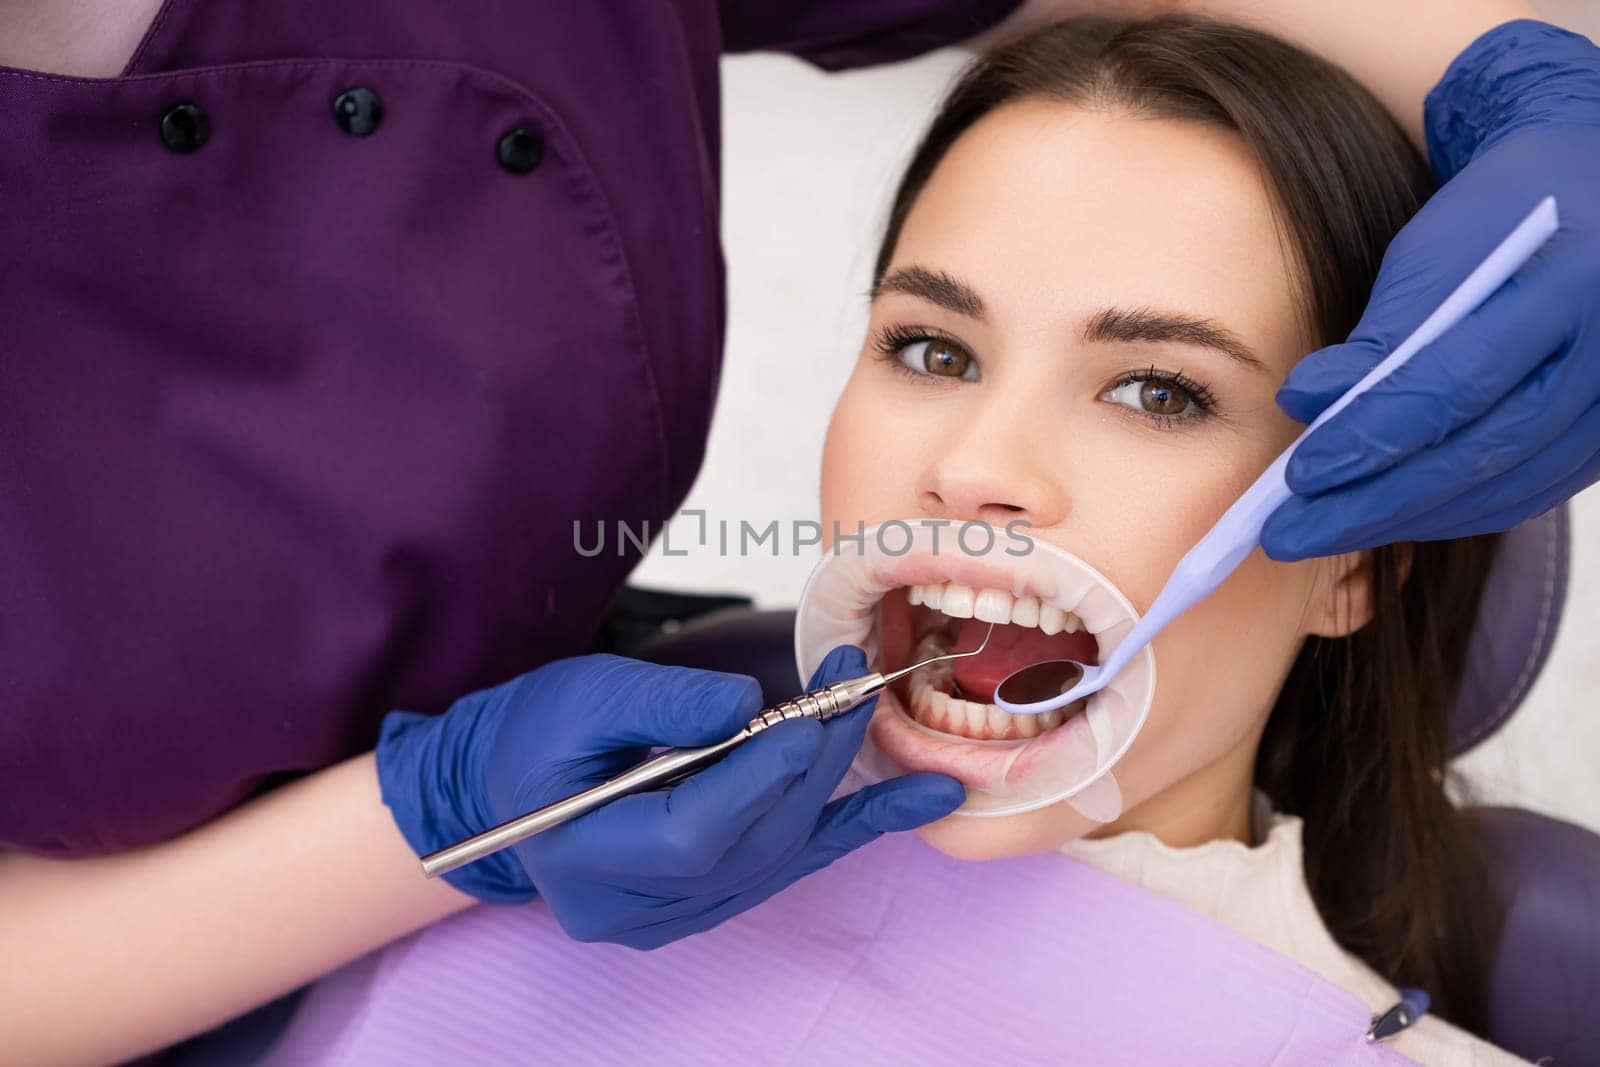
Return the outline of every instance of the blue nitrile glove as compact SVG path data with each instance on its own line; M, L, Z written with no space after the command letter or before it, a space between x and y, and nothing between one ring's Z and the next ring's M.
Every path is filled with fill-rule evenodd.
M828 803L861 743L871 715L871 702L826 724L800 719L770 728L719 762L669 789L629 796L445 876L454 886L485 902L520 903L542 896L571 937L649 949L714 926L885 832L910 829L948 814L964 800L961 784L943 775L920 773L892 779ZM597 784L643 759L649 746L698 746L735 734L760 708L760 690L752 678L596 655L554 662L501 686L468 696L437 718L396 711L385 719L376 757L383 796L408 842L420 855ZM868 672L861 650L842 646L823 660L809 689Z
M1562 502L1600 478L1600 49L1586 39L1539 22L1518 20L1489 31L1457 58L1425 103L1426 128L1434 170L1446 183L1394 240L1384 259L1368 308L1348 342L1315 352L1294 368L1277 399L1290 416L1308 423L1418 326L1512 228L1548 194L1558 200L1560 230L1524 269L1466 319L1308 438L1292 458L1286 476L1295 495L1268 519L1261 541L1268 554L1283 561L1403 541L1444 539L1507 529Z

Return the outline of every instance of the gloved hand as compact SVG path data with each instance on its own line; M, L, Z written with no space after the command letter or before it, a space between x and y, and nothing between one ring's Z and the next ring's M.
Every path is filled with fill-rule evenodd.
M629 796L445 876L456 887L486 902L521 903L542 895L565 930L576 939L651 948L716 925L885 832L910 829L950 813L965 799L961 784L943 775L920 773L886 781L828 803L864 737L875 700L825 724L800 719L769 728L719 762L669 789ZM376 755L382 792L408 842L420 855L606 780L645 757L648 746L697 746L734 735L760 708L760 690L751 678L596 655L554 662L502 686L467 696L438 718L394 711L385 719ZM862 651L848 646L833 650L813 677L808 689L867 673Z
M1561 228L1528 265L1470 316L1308 438L1291 459L1286 478L1295 495L1268 519L1261 541L1269 556L1285 561L1403 541L1446 539L1505 529L1553 507L1600 478L1600 48L1581 37L1538 22L1518 21L1491 30L1458 57L1426 101L1426 128L1434 170L1446 183L1397 236L1386 253L1367 311L1348 341L1309 355L1292 371L1277 400L1292 417L1309 423L1413 330L1541 198L1555 195Z

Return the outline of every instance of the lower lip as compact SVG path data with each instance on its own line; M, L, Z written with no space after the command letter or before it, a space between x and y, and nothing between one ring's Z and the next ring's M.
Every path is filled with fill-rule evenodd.
M929 771L952 776L968 788L994 793L1013 787L1027 775L1028 771L1058 745L1070 743L1072 719L1055 729L1025 741L994 741L962 740L939 734L910 720L894 691L884 692L869 728L872 741L891 761L908 771Z

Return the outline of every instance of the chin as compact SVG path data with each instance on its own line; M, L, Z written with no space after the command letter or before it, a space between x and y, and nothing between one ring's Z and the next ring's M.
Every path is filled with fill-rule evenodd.
M996 817L947 816L916 830L921 838L933 847L954 858L970 861L985 861L1053 851L1100 828L1100 824L1078 813L1065 803L1058 803L1032 812Z

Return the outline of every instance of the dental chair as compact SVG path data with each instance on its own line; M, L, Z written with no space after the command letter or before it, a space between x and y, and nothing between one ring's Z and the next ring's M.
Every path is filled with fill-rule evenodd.
M1491 1040L1513 1053L1552 1066L1600 1064L1600 836L1570 823L1517 808L1480 808L1482 831L1494 885L1507 910L1491 990ZM1504 725L1521 702L1548 656L1566 595L1570 522L1564 506L1507 533L1486 587L1483 617L1496 620L1492 637L1482 626L1473 637L1469 673L1454 710L1457 756L1475 747ZM756 611L748 607L629 589L613 618L611 638L616 651L647 660L753 675L769 704L798 693L791 611Z

